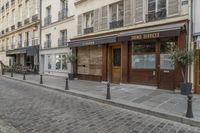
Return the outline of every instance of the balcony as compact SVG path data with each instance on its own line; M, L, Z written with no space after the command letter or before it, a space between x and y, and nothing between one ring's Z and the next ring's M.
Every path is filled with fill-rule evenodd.
M18 44L17 48L22 48L22 41L19 41Z
M5 33L3 29L1 32L2 35Z
M46 26L50 24L51 24L51 16L50 15L48 16L44 19L44 26Z
M29 24L30 23L30 19L28 18L24 20L24 25Z
M66 37L62 37L58 39L58 47L68 46L67 45L67 41Z
M29 40L25 40L24 43L24 47L28 47L30 44L29 45Z
M9 28L6 28L6 32L9 32Z
M15 30L15 25L12 25L11 28L12 31Z
M44 44L44 49L52 48L51 47L51 40L47 40Z
M123 20L118 20L120 21L114 21L110 22L110 29L113 29L123 27Z
M38 21L39 19L38 14L34 15L32 17L32 22Z
M146 15L146 22L150 22L158 20L164 19L168 16L167 15L166 9L163 9L157 12L153 12Z
M84 34L94 33L92 32L94 32L94 28L92 27L88 28L85 28L84 30Z
M17 24L18 28L21 27L22 27L22 22L18 22Z
M63 9L60 11L59 10L58 17L58 21L60 21L66 19L68 16L68 10L65 8Z
M32 40L32 44L33 46L38 45L39 45L39 39L37 38L33 38Z

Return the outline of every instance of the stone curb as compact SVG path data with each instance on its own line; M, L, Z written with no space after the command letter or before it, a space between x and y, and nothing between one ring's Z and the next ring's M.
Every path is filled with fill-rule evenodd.
M54 87L43 84L36 83L25 80L23 80L16 78L12 78L8 76L3 75L3 77L14 80L23 82L29 84L41 87L45 87L45 88L61 92L63 92L70 95L76 96L87 99L96 101L102 103L118 107L125 109L132 110L130 111L135 111L137 112L146 114L165 119L170 120L181 123L197 127L200 127L200 121L199 121L192 119L187 118L184 116L179 116L174 114L170 114L158 109L150 108L146 106L142 106L138 104L133 103L126 101L116 100L118 99L112 100L106 100L105 97L101 97L97 95L91 94L89 94L82 92L74 90L64 90ZM111 96L112 98L112 95Z

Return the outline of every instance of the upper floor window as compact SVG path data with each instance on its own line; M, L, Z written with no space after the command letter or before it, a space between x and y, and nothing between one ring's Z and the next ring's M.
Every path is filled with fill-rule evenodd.
M94 12L92 11L84 14L85 25L84 34L92 33L93 32L94 22Z
M147 21L152 21L161 19L166 18L167 13L166 10L166 0L148 0L148 13L146 17Z
M122 1L119 2L111 5L110 6L110 27L111 29L121 27L123 26L124 9L124 6Z
M61 10L66 9L68 9L68 0L60 0L61 6Z

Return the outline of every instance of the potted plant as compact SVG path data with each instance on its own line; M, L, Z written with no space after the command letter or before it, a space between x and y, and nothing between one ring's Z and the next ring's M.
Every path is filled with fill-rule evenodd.
M71 62L71 73L68 73L68 79L70 80L74 80L75 75L74 74L73 68L74 64L75 63L77 59L76 55L72 53L68 53L67 55L67 59L70 64Z
M195 55L194 51L190 50L183 50L177 49L173 51L172 51L170 55L170 57L174 65L178 68L180 68L181 73L183 81L184 82L180 83L181 94L185 95L189 95L191 93L192 87L192 83L189 82L188 83L186 74L188 66L192 64L193 63L195 59Z

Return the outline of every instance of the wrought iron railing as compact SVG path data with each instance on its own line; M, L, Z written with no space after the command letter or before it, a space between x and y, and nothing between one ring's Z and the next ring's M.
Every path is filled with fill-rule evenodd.
M67 46L67 41L66 37L62 37L58 39L58 47Z
M123 27L123 20L118 20L120 21L114 21L110 22L110 29L113 29Z
M84 30L84 34L94 33L92 32L94 32L94 28L92 27L88 27L90 28L85 28Z
M22 48L22 41L19 41L18 44L18 48Z
M44 26L46 26L50 24L51 24L51 15L50 15L46 17L45 16L44 22Z
M157 12L152 12L147 14L146 17L146 22L149 22L158 20L165 19L167 17L167 13L166 9L163 9Z
M65 8L63 9L60 11L59 10L58 17L59 22L60 21L66 19L68 16L68 10Z
M51 40L47 40L44 44L44 48L47 49L47 48L51 48Z
M39 19L38 14L36 14L32 16L32 22L34 22L38 20Z
M30 19L28 18L24 20L24 24L29 24L30 23Z

